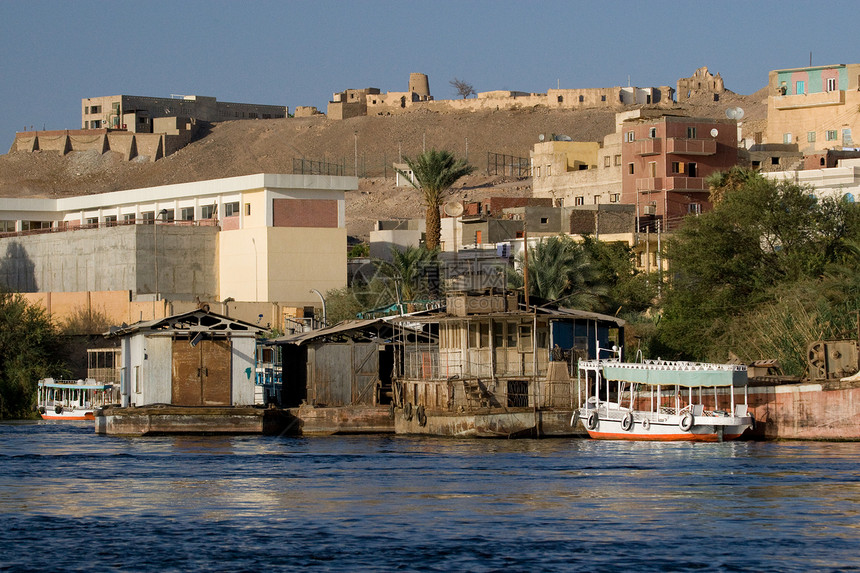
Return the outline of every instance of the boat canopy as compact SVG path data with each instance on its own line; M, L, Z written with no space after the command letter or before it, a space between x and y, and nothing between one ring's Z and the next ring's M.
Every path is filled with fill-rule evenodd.
M38 380L39 387L52 388L73 389L96 390L106 390L112 388L112 384L99 383L92 379L72 381L74 380L61 380L57 381L52 378Z
M694 387L715 387L742 386L746 385L748 380L746 365L700 363L676 361L664 361L654 360L641 363L603 362L600 364L604 379L651 385Z

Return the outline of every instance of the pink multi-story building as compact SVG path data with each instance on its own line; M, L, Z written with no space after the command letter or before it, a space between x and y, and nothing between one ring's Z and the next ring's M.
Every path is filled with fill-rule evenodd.
M706 179L711 173L727 170L738 163L737 130L736 120L701 118L664 115L656 118L635 119L624 122L622 138L622 192L621 203L635 204L640 230L651 229L671 230L677 227L683 217L691 213L699 213L710 209L709 190Z

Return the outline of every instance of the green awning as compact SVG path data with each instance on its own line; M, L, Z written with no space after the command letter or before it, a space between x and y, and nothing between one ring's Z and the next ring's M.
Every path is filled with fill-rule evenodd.
M678 362L657 362L655 363L626 363L602 364L602 370L604 379L651 385L694 387L712 387L743 386L747 384L747 369L743 366Z

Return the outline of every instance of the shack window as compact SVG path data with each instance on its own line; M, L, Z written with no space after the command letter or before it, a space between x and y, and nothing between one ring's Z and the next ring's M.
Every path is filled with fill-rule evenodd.
M548 329L546 324L539 324L537 331L537 342L536 344L537 348L548 349Z
M517 322L508 322L506 325L506 346L511 349L516 348L517 344Z
M521 352L530 352L533 350L532 335L532 326L527 324L523 324L518 326L518 350Z
M471 323L469 326L469 344L470 348L485 348L489 346L489 322L482 323Z
M528 380L508 380L507 385L507 407L528 407Z
M504 336L505 334L505 323L500 321L493 321L493 344L494 348L503 348L505 340Z

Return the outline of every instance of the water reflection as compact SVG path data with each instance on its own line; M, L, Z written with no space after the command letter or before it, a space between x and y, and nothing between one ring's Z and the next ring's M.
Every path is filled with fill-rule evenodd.
M577 440L452 440L373 437L290 438L282 436L117 438L94 435L91 427L0 424L0 512L10 529L5 539L36 559L27 566L35 567L46 550L87 541L100 547L111 568L143 570L229 569L248 570L270 565L332 569L468 569L616 570L620 567L653 570L696 568L774 570L859 566L854 547L860 515L860 449L854 444L732 442L723 444L634 443ZM71 556L66 561L43 562L48 569L84 567ZM32 532L51 531L51 541ZM121 540L112 535L118 529L128 533Z

